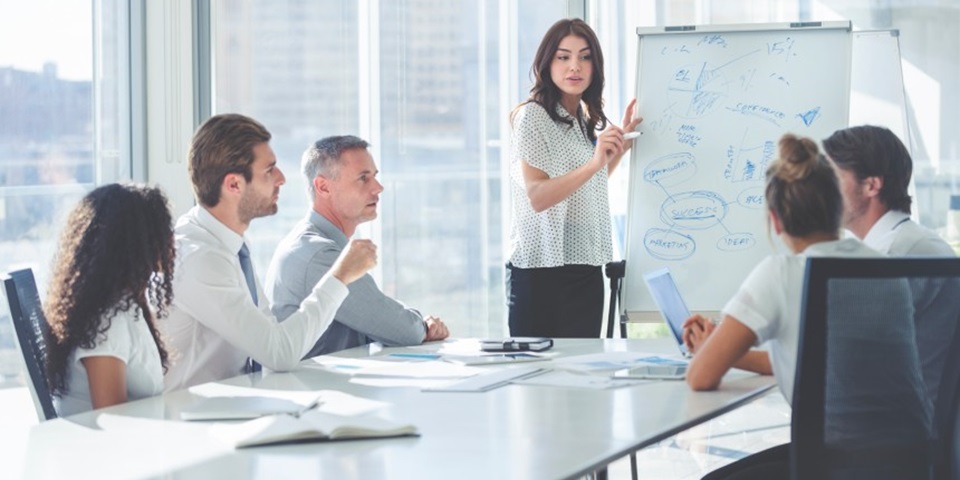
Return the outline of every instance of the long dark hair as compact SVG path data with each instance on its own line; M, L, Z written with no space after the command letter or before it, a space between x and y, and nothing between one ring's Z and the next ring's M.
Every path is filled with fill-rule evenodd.
M150 309L151 303L156 309L158 318L165 317L172 298L172 284L175 254L171 218L166 197L160 189L137 185L108 184L97 188L85 196L69 216L62 233L44 308L51 332L47 342L47 371L50 390L59 396L66 392L68 359L74 348L93 348L97 340L110 326L110 319L118 312L135 307L146 322L160 353L161 363L166 371L168 355Z
M768 206L779 218L786 233L795 237L804 237L812 234L823 233L839 235L843 210L843 201L836 172L828 160L820 153L816 143L811 138L801 137L787 133L779 141L779 158L770 164L766 172L766 182L765 195Z
M586 41L591 52L592 73L590 84L583 94L581 99L586 106L588 136L592 141L596 141L596 131L605 129L609 121L603 111L603 103L602 94L605 82L604 75L604 63L602 51L595 33L583 20L574 18L557 21L545 34L538 48L531 70L534 81L529 98L520 104L517 108L529 103L536 103L543 107L553 121L573 126L572 120L563 118L555 111L563 95L551 77L551 66L561 41L569 35L576 36ZM517 112L515 108L510 118Z

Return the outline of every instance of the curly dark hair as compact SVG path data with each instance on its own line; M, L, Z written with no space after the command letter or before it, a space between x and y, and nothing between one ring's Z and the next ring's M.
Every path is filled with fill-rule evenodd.
M551 77L551 66L560 44L563 39L571 35L581 38L586 41L591 53L592 73L591 83L582 95L582 101L586 104L587 124L587 133L590 141L596 141L596 132L605 129L609 121L603 110L602 92L605 84L603 54L597 37L592 28L581 19L572 18L556 21L545 34L538 48L530 73L534 78L534 84L531 88L529 98L520 104L511 114L511 121L520 106L530 103L535 103L541 105L553 121L573 126L572 120L562 118L556 111L562 97L562 93Z
M149 306L156 308L158 318L166 317L172 298L172 284L175 254L171 215L166 197L160 189L141 185L108 184L97 188L85 196L69 216L62 233L45 304L44 312L51 331L47 343L46 369L51 393L62 396L66 391L68 358L76 347L91 348L110 326L111 318L119 312L135 307L146 322L159 350L162 366L166 372L168 355Z

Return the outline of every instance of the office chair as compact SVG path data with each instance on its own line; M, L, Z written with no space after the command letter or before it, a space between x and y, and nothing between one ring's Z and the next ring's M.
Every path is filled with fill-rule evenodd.
M45 343L49 333L49 327L44 316L32 269L25 269L12 272L4 280L11 316L18 341L18 345L29 379L28 385L40 422L58 417L48 386L45 365L46 350Z
M955 327L952 341L950 345L941 378L934 412L934 423L937 429L938 439L934 452L935 466L935 479L940 480L953 480L960 479L960 317L958 317L958 323ZM951 297L960 301L960 292L953 291Z
M937 439L939 417L947 415L943 407L936 413L923 380L915 328L914 301L918 285L933 284L941 288L957 288L960 277L960 258L810 258L807 262L792 416L791 475L793 479L860 478L881 479L905 478L918 479L931 478L951 438ZM956 395L956 386L942 385L939 405L949 403L951 395ZM955 423L956 404L949 407Z

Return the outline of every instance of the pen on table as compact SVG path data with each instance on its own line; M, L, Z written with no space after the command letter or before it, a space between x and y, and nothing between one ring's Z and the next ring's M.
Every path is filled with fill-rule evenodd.
M319 407L323 402L320 397L318 397L292 415L299 419L302 415L306 413L310 410Z

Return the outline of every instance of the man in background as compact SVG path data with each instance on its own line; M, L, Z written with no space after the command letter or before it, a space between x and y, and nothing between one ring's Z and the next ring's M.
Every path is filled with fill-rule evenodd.
M910 216L912 199L908 192L912 171L912 160L907 149L897 136L887 128L875 126L858 126L839 130L823 141L824 151L836 167L844 202L843 225L868 246L892 257L940 256L955 257L954 251L939 235L911 220ZM911 283L914 293L917 345L929 398L935 403L940 380L940 376L960 314L955 299L948 298L948 288L943 288L943 282L929 280Z
M355 136L331 136L318 141L306 150L302 158L302 170L308 182L312 208L307 217L296 225L278 246L268 270L266 288L271 300L273 312L281 321L291 315L316 282L329 270L359 224L376 218L379 195L384 189L376 178L378 171L365 141ZM445 339L450 333L440 318L428 316L425 320L419 312L387 296L379 288L368 273L349 287L349 294L337 312L335 319L306 356L321 355L377 341L389 346L417 345L425 341Z

